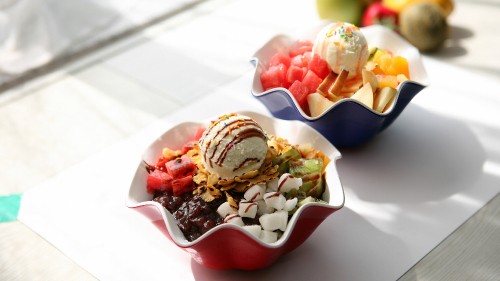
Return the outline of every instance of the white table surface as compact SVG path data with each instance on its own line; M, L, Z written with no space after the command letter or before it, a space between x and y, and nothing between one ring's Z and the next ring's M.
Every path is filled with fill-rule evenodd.
M299 27L316 20L314 2L264 1L221 1L210 1L156 25L139 34L48 75L0 95L1 158L0 163L0 194L23 193L31 199L62 187L56 183L80 171L92 162L132 143L145 144L145 134L152 136L161 128L167 128L173 121L186 116L190 106L203 99L208 104L213 102L208 95L247 95L248 72L252 70L247 60L257 47L278 32L293 32ZM400 219L435 221L435 228L421 231L434 231L436 235L422 235L436 240L421 242L438 247L409 253L401 247L392 249L397 254L403 253L401 268L404 280L468 279L483 280L498 280L500 273L498 262L500 255L498 186L499 180L499 114L500 54L490 43L499 41L498 23L499 1L457 1L456 9L450 18L453 38L442 52L425 58L432 77L444 77L453 83L438 81L422 92L389 130L368 145L359 149L346 151L338 167L346 180L347 199L356 204L346 205L343 218L330 220L314 235L320 239L328 239L326 230L335 223L349 225L341 219L350 218L365 231L378 234L383 241L393 225L383 215L400 214ZM21 222L0 223L0 280L92 280L100 270L82 263L82 258L66 252L74 243L61 244L55 237L64 236L62 232L48 230L36 216L27 215L21 209ZM187 255L178 254L180 278L205 280L243 276L208 271L192 263ZM412 208L419 204L425 204L430 210L422 217L412 217L412 213L394 210L394 206ZM379 193L367 184L394 186L409 184L400 179L411 180L410 189ZM465 206L458 215L439 213L440 206L435 202ZM298 261L305 255L314 255L306 245L277 266ZM265 109L259 104L243 96L237 106L261 110ZM392 172L382 169L397 167L400 176L393 180L376 176ZM453 229L444 228L439 218L452 218ZM273 278L272 270L249 277ZM412 196L406 201L392 201L401 198L403 190ZM358 252L371 245L366 242L355 247ZM385 211L375 216L366 212L374 209ZM406 236L394 237L404 245ZM365 175L359 176L355 169L363 169ZM387 163L374 169L379 160ZM215 115L208 111L199 114L205 116ZM179 71L188 72L191 76L179 75ZM418 156L407 162L407 156ZM83 199L91 196L82 192ZM413 145L404 147L402 141ZM237 31L228 34L227 28ZM437 121L430 124L426 120Z

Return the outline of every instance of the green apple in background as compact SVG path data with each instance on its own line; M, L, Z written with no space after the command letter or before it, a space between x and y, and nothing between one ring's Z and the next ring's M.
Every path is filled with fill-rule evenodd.
M366 5L367 0L316 0L317 9L320 19L326 19L336 21L342 21L351 23L359 26L361 22L361 18L363 10Z

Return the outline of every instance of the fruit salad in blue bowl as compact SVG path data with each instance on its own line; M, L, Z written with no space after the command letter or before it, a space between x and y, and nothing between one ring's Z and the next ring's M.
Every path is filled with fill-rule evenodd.
M252 95L264 104L273 116L280 119L301 121L314 128L337 147L350 147L363 144L391 125L415 96L428 85L428 78L418 50L396 33L382 26L373 26L362 28L343 22L322 22L296 36L278 35L272 38L255 53L251 61L255 68L252 86Z

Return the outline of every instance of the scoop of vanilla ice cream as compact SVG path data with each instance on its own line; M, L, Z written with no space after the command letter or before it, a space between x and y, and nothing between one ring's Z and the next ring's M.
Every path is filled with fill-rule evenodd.
M354 77L360 74L369 57L369 53L367 41L359 28L349 23L335 22L324 27L317 35L313 47L313 52L317 54L327 62L334 73L339 74L344 69L349 72L348 78Z
M222 115L206 129L199 141L201 155L204 166L210 173L215 174L224 179L231 179L250 171L259 169L263 163L267 153L267 141L265 133L260 126L250 117L234 114Z

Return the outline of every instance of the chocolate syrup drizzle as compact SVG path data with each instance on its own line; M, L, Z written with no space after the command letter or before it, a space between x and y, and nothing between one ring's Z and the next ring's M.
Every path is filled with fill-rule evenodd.
M240 118L224 124L224 127L217 131L213 139L207 142L206 146L210 147L212 141L218 139L224 139L233 132L231 131L239 128L248 127L243 129L237 134L235 134L231 140L222 150L218 158L214 161L215 154L219 149L220 142L218 142L211 156L207 159L207 154L208 150L205 150L203 157L207 161L212 169L214 164L221 166L223 164L228 152L230 151L232 147L244 140L253 137L257 137L265 139L265 135L263 134L262 129L256 122L251 119L246 119ZM257 162L260 160L256 158L247 158L234 169L232 170L235 171L241 168L246 164L250 162ZM204 137L200 141L200 146L206 141L205 139L210 133L215 126L210 126ZM224 132L224 135L219 138L218 137ZM225 121L219 120L220 123Z

